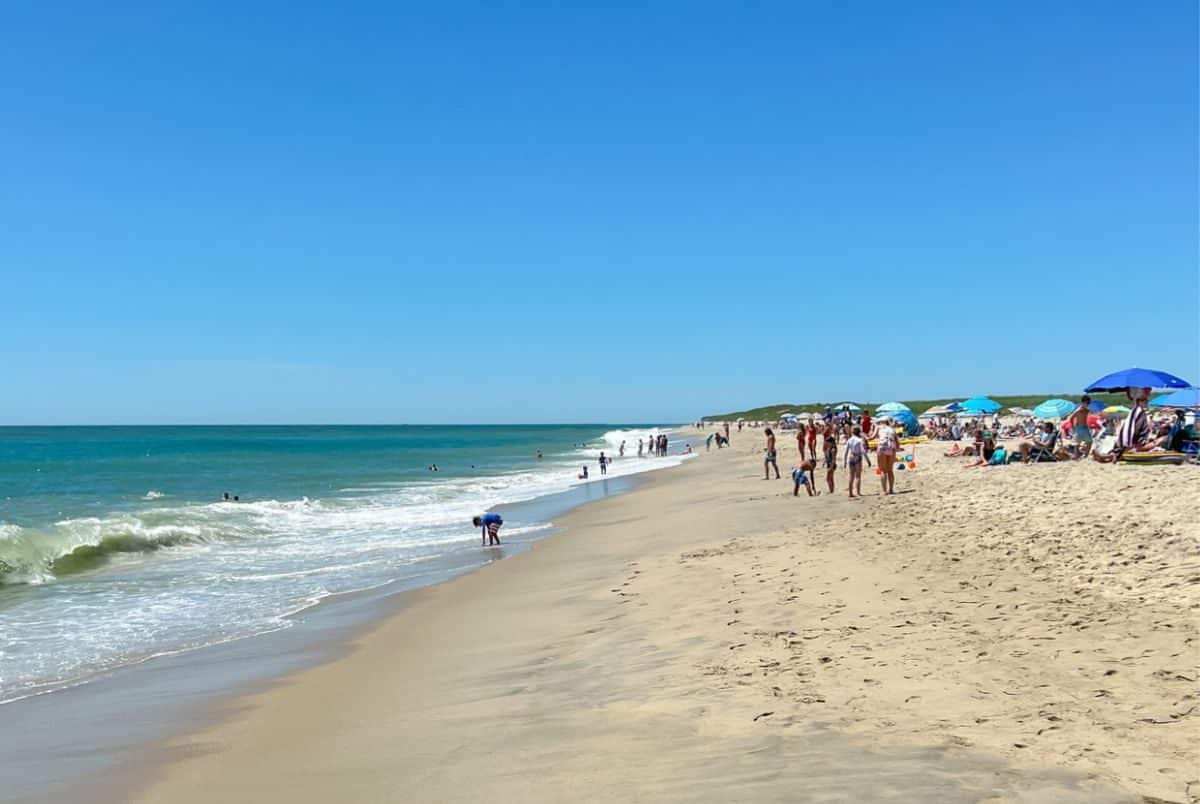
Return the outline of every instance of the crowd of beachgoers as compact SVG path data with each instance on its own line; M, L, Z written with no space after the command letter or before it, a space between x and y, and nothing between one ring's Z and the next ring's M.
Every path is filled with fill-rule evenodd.
M809 496L817 496L815 475L821 468L829 494L835 492L838 466L849 471L848 496L860 496L863 468L872 466L871 453L875 454L874 470L885 494L894 494L895 472L916 468L915 445L935 441L950 442L944 457L969 459L966 468L1090 459L1100 463L1179 463L1200 461L1200 434L1197 430L1196 390L1173 378L1184 391L1152 399L1152 387L1124 387L1129 405L1107 405L1084 394L1076 400L1050 399L1033 409L1006 408L986 397L974 397L961 403L936 406L918 415L900 402L885 403L871 412L850 403L825 406L822 413L784 414L773 422L737 420L733 425L740 433L745 427L764 428L764 479L781 479L777 430L795 432L798 460L791 469L794 496L804 488ZM699 421L697 428L716 427L706 440L706 450L728 446L732 423Z

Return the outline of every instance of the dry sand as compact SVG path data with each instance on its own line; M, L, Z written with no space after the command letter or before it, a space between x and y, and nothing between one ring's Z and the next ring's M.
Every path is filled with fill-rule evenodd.
M1065 464L963 470L963 459L942 459L938 445L918 446L918 469L900 475L899 495L881 498L873 474L866 478L867 499L793 497L786 473L795 456L795 440L781 433L782 482L761 480L761 432L734 433L734 446L657 474L635 493L586 506L563 519L564 531L521 556L409 597L402 610L357 640L349 654L238 701L219 725L178 740L141 790L141 800L157 802L726 801L1137 801L1148 795L1175 802L1200 801L1197 616L1200 612L1200 528L1195 507L1200 468Z

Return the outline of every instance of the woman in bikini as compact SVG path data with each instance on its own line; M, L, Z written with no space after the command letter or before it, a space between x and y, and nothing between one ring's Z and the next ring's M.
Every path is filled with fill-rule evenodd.
M798 425L796 437L801 462L805 461L806 455L805 441L807 434L807 430L806 426L802 421Z

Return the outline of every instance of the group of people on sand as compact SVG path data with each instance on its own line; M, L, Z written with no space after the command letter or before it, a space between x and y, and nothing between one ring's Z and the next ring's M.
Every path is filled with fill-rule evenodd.
M1090 411L1091 397L1083 395L1077 407L1058 425L1051 421L1036 422L1030 418L1004 427L996 418L990 425L985 421L960 424L956 421L936 425L935 433L939 434L948 427L951 440L965 439L973 442L964 447L956 443L944 456L976 458L966 468L1000 465L1019 461L1023 463L1078 460L1089 456L1101 463L1117 462L1124 453L1141 453L1157 451L1179 452L1195 435L1187 425L1185 411L1177 410L1168 417L1153 423L1147 411L1150 389L1130 389L1127 393L1132 406L1126 418L1116 425L1114 419L1098 417ZM1008 438L1020 439L1013 450L999 441Z
M900 447L899 435L888 415L875 420L865 411L856 422L849 414L848 408L836 413L827 407L823 421L811 420L797 424L796 439L800 462L792 468L793 495L798 497L800 488L805 488L809 496L819 496L814 479L818 466L824 468L828 494L836 491L836 472L839 462L849 471L848 497L862 497L862 476L864 468L871 466L870 445L874 441L883 495L894 494L896 457ZM764 432L766 443L764 465L765 479L770 480L772 469L776 479L782 479L778 464L778 447L775 433L769 426ZM839 434L845 438L840 457L838 444ZM821 443L820 457L817 452L818 438Z

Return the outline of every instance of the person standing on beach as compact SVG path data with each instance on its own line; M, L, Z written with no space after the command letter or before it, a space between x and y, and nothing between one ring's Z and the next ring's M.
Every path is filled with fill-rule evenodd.
M706 452L711 450L711 446L715 433L709 433L706 438L705 442L706 448Z
M894 494L894 472L895 458L899 445L899 441L895 431L891 426L891 417L884 417L879 424L877 435L877 456L881 477L882 490L885 495Z
M807 430L806 426L802 421L798 424L796 438L801 462L805 461L806 455L805 441L807 434Z
M830 495L835 492L835 474L837 462L837 436L832 421L826 424L823 439L823 454L824 464L827 471L827 484Z
M608 459L602 450L599 457L599 466L601 475L606 475L607 469Z
M764 463L765 479L770 480L770 469L774 467L776 479L781 479L781 477L777 463L776 439L772 429L768 427L765 431L767 441L766 454Z
M845 452L845 461L850 473L848 492L850 498L854 498L856 485L858 490L858 496L862 497L861 486L864 461L869 467L870 463L866 442L862 436L861 427L855 426L852 430L852 436L846 441Z
M640 459L644 456L644 448L643 439L639 437L638 442L638 452L637 454Z
M728 421L724 421L724 430L725 440L728 444L730 436L730 426Z
M1075 459L1082 458L1090 450L1093 440L1091 431L1088 425L1089 407L1091 401L1090 396L1083 395L1079 406L1070 415L1069 420L1073 426L1073 435L1077 446Z
M619 457L624 457L625 452L625 448L626 442L622 440L619 447Z
M473 518L473 524L477 527L482 527L482 546L499 545L500 541L498 537L498 533L503 521L500 515L493 513L486 513L481 516L477 516Z
M869 440L872 430L872 419L869 412L864 409L861 419L861 434L864 440Z
M809 459L816 464L817 460L817 453L816 444L818 435L816 422L811 417L808 423L807 443Z

